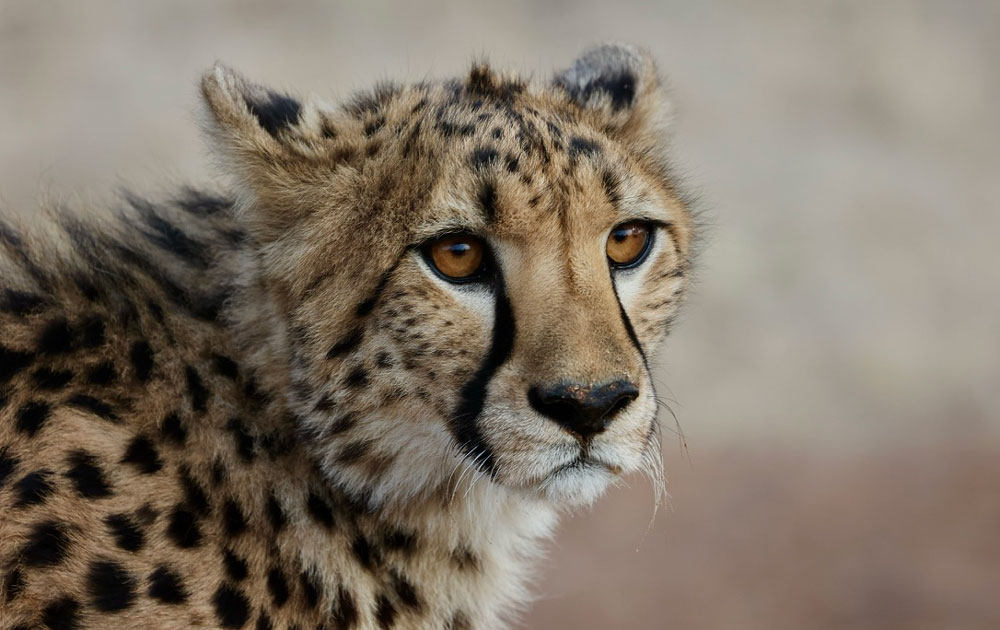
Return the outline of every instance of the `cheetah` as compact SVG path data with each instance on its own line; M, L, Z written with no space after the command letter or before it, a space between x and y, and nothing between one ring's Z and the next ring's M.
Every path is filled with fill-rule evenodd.
M602 44L587 50L549 80L525 79L477 60L464 78L406 85L383 83L334 107L263 87L218 64L201 79L206 134L223 179L215 190L186 188L152 199L124 191L112 205L78 210L51 203L31 217L4 211L0 239L0 629L197 628L491 630L510 626L529 600L530 575L561 513L592 502L621 476L653 467L659 453L657 405L648 363L677 316L688 280L697 223L667 159L670 102L651 55L628 44Z

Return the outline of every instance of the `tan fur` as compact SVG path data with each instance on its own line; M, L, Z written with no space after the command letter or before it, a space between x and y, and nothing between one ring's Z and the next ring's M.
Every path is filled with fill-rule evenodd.
M29 226L0 225L0 475L0 617L0 629L27 628L499 628L528 599L524 582L560 510L594 500L616 476L651 466L658 452L655 396L646 361L673 321L683 295L693 239L692 220L666 165L667 103L650 57L631 46L609 45L592 49L550 83L529 83L477 63L464 81L381 87L340 107L288 100L218 65L202 79L207 131L232 191L220 196L190 191L156 204L127 195L121 211L75 213L61 207ZM583 389L617 379L636 383L638 398L586 443L532 409L525 392L538 383L578 382ZM488 241L503 278L490 285L458 287L435 276L419 253L422 241L453 230L473 232ZM611 228L632 218L661 222L648 260L632 271L611 272L604 249ZM510 350L493 362L507 331ZM455 411L475 407L474 418Z

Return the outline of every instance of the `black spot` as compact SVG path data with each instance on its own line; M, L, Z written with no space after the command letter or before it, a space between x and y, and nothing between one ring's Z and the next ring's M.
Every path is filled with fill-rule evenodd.
M352 552L361 565L368 570L372 570L375 565L375 553L369 541L363 536L359 536L354 541L352 545Z
M506 167L508 172L513 173L517 173L519 166L519 161L517 157L509 155L505 159Z
M41 296L34 294L11 289L4 289L0 301L0 311L12 314L21 317L37 312L45 305L46 300Z
M235 361L227 356L216 354L212 355L214 368L217 373L233 380L238 379L238 366Z
M46 605L42 612L42 623L50 630L77 630L79 627L79 603L71 597L63 597Z
M308 607L315 608L320 600L321 592L321 584L316 578L306 571L303 571L300 575L300 582L305 600Z
M230 549L223 549L223 563L226 574L232 581L239 582L246 578L248 574L248 567L246 561L236 555Z
M155 508L149 503L145 503L136 510L135 513L136 519L143 525L148 526L153 524L159 514L159 510Z
M172 412L165 417L161 425L160 431L162 436L167 440L179 446L184 446L187 435L187 431L181 422L179 416L176 412Z
M254 448L254 439L248 432L243 422L237 418L233 418L227 423L226 428L232 433L235 440L238 454L243 461L248 462L252 461L255 455Z
M286 603L289 597L289 591L286 579L280 569L276 567L272 567L267 574L267 586L275 605L280 608Z
M334 519L332 510L329 504L317 494L311 491L308 496L307 501L307 508L310 515L317 521L328 529L333 527L334 523Z
M185 548L193 548L201 544L202 535L198 523L194 514L181 505L175 507L170 516L166 532L168 536L178 547Z
M386 629L391 628L395 620L397 612L391 601L383 593L377 598L375 615L380 627Z
M21 406L17 413L16 420L18 430L32 437L37 433L48 419L51 411L50 405L45 402L36 400L30 401Z
M96 316L87 320L82 324L81 337L81 346L85 348L94 348L102 345L105 341L105 323Z
M212 601L218 619L221 625L226 628L242 628L248 620L249 614L249 602L245 594L231 584L223 583L218 587L213 596Z
M475 169L485 168L499 160L499 154L495 149L489 148L478 148L473 151L470 160L471 166Z
M492 452L480 433L478 418L485 404L485 398L489 383L496 371L507 361L513 348L515 333L515 324L511 307L506 293L502 276L498 273L495 279L495 307L493 336L489 350L473 377L462 387L459 403L452 416L451 429L458 443L472 460L476 461L479 468L490 473L494 470L495 465Z
M113 361L104 361L90 368L87 374L86 379L89 384L98 385L106 385L113 381L117 375Z
M273 630L273 626L272 622L270 618L264 610L260 610L258 618L255 625L255 630Z
M148 595L152 598L167 604L181 604L187 601L188 594L179 575L175 572L160 564L148 577L149 584Z
M9 571L4 579L4 599L9 602L18 596L23 590L25 584L23 572L18 567L14 567Z
M105 525L107 526L118 547L124 550L132 552L139 551L144 547L145 541L144 533L136 522L129 515L122 513L108 515L104 520Z
M58 319L47 324L38 338L37 344L38 350L41 354L53 355L66 353L72 351L74 347L74 337L75 333L68 323L65 319Z
M0 345L0 383L5 383L33 362L35 356L30 353L9 349Z
M358 317L364 317L371 313L374 308L377 304L389 281L391 276L400 262L406 256L401 256L388 270L383 273L371 295L357 306L355 312Z
M17 496L14 507L19 508L26 507L43 503L46 499L54 493L55 489L50 479L52 473L48 470L42 469L27 474L14 484L13 488Z
M16 468L19 463L19 459L17 457L10 453L8 448L6 447L0 449L0 488L2 488L6 481Z
M101 611L108 612L121 611L133 605L136 595L137 581L124 567L116 562L108 560L101 560L91 564L86 577L87 589L94 607Z
M191 475L187 469L180 470L180 480L185 499L185 504L193 510L199 515L204 516L209 513L210 506L208 497L202 487Z
M415 610L419 610L422 606L420 599L413 584L407 580L405 576L393 571L392 579L394 589L399 600L406 606Z
M149 343L143 339L133 344L130 351L130 358L136 378L140 381L145 382L150 378L154 364L153 354L153 350Z
M196 411L202 412L206 410L207 401L209 396L209 392L205 387L201 378L197 371L192 366L186 366L185 371L188 391L191 397L192 408Z
M129 444L121 460L121 463L134 465L143 474L154 474L162 469L163 463L159 456L158 452L152 441L147 437L143 435L137 435Z
M141 234L152 243L167 252L172 254L185 263L201 269L207 269L210 264L210 259L206 252L205 245L193 239L182 230L162 217L155 206L147 201L131 194L126 194L126 199L137 212L150 231L140 230Z
M254 98L246 98L247 105L251 112L257 119L262 128L273 136L277 134L283 128L293 126L298 123L301 111L301 103L286 95L271 91L267 91L265 98L261 101Z
M181 195L174 201L179 207L188 212L201 216L210 216L229 209L233 205L230 201L224 198L208 194L189 187L185 187Z
M339 585L336 606L333 612L333 617L337 627L345 629L349 629L355 627L358 621L358 610L354 599L351 593L343 585Z
M77 492L84 498L95 499L111 496L112 492L103 472L97 463L97 457L82 450L76 450L70 454L68 460L71 468L64 474L73 484Z
M366 369L362 366L358 366L351 370L346 379L346 384L351 387L362 387L368 384L368 377Z
M356 329L343 339L332 346L325 357L328 359L332 359L352 351L359 345L362 340L363 334L360 329Z
M584 156L600 154L602 150L599 144L593 141L577 136L570 138L569 147L569 154L574 157L582 155Z
M69 370L53 370L46 367L37 369L31 376L36 386L42 389L55 390L63 388L73 377L73 372Z
M275 532L280 531L284 526L286 522L286 516L280 504L274 495L272 493L268 499L266 508L267 510L268 518Z
M65 559L70 543L65 526L61 523L49 520L34 524L24 545L19 552L19 557L26 567L49 567L59 564Z
M230 536L237 536L246 531L247 527L246 518L238 504L233 499L227 499L223 507L223 522L226 533Z
M479 204L486 216L488 220L492 221L496 215L496 209L497 193L495 185L491 182L484 182L479 192L478 199Z
M218 486L226 480L228 476L228 472L222 459L218 457L216 457L212 464L211 475L212 484Z
M481 565L479 559L472 550L465 546L461 546L452 552L452 560L459 569L466 570L479 570Z
M416 550L416 538L414 534L396 530L385 537L383 543L386 548L392 550L400 551L406 554L409 554Z
M92 413L105 420L115 423L119 423L119 418L110 405L91 396L83 394L75 394L66 401L69 405L74 406Z
M367 137L371 137L381 129L384 125L386 121L385 116L379 116L379 117L365 125L364 129L364 133Z
M602 174L602 184L610 203L617 208L621 202L621 191L620 193L621 183L620 178L610 171L604 171Z
M349 443L341 449L337 456L338 461L344 464L349 464L357 461L365 456L368 452L372 442L365 440L358 440Z

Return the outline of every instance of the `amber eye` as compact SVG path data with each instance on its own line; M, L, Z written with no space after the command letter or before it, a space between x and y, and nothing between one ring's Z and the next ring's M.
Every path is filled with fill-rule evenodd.
M459 282L475 279L481 274L486 248L485 243L479 238L469 234L457 234L442 237L427 244L425 250L425 255L436 271L446 279Z
M622 224L614 228L608 238L606 248L607 255L613 267L624 268L634 266L641 262L648 250L651 239L651 232L650 227L646 222L635 221Z

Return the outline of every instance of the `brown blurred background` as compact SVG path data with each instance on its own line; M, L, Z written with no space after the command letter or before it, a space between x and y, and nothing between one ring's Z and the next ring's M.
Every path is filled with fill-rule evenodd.
M652 523L652 491L640 478L565 523L539 578L539 598L524 626L542 629L670 628L675 629L1000 628L1000 124L1000 2L725 0L674 1L334 2L19 2L0 0L0 199L27 212L41 192L59 198L105 199L118 184L162 189L172 180L205 181L211 176L196 125L196 79L217 58L264 82L335 100L380 78L417 79L461 73L475 54L544 77L590 43L616 38L649 46L671 79L678 109L674 152L703 201L712 225L695 296L664 354L658 380L683 425L688 450L671 436L664 448L672 498Z

